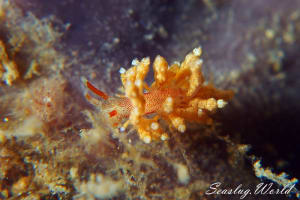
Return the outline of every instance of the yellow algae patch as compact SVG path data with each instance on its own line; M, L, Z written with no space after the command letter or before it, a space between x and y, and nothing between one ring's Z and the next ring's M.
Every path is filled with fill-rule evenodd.
M52 24L55 19L53 16L41 19L36 18L32 13L28 12L26 14L11 1L0 1L0 27L2 34L0 40L0 81L8 85L12 85L15 80L20 79L29 79L42 74L48 74L52 72L56 72L64 68L65 56L57 52L56 48L58 45L57 41L63 34L57 31L56 31Z
M0 79L6 83L8 85L12 85L12 82L16 80L19 76L19 74L16 63L8 58L4 43L0 40Z

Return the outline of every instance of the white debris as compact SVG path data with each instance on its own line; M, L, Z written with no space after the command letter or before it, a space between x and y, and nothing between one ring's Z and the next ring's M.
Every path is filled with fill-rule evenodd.
M124 132L125 130L125 128L124 127L120 127L120 132Z
M186 129L186 126L182 124L181 123L178 127L178 131L182 133L184 133Z
M120 181L115 181L109 178L104 176L101 174L97 174L96 176L94 175L91 176L89 181L85 183L85 182L80 184L79 188L82 194L87 195L87 196L92 197L103 199L111 198L117 196L123 189L124 184Z
M177 171L177 175L179 182L183 184L187 184L189 182L190 178L189 172L187 166L179 163L175 163L177 164L174 164L174 167Z
M197 67L198 66L202 66L203 62L203 59L198 59L196 62Z
M181 63L179 61L175 61L174 64L180 66L181 66Z
M203 109L199 108L198 111L198 116L200 117L203 113Z
M153 130L157 130L159 128L159 124L156 122L152 122L151 125L151 129Z
M49 97L47 96L43 98L44 103L50 103L52 101L51 97Z
M217 106L218 108L222 108L226 106L227 104L227 102L222 99L218 99L220 100L217 100Z
M143 139L144 142L148 144L151 142L151 137L149 136L145 136Z
M164 141L168 139L168 135L165 133L164 132L161 136L161 140Z
M167 97L163 105L163 108L166 113L171 113L173 110L173 106L174 102L173 104L173 98L171 97Z

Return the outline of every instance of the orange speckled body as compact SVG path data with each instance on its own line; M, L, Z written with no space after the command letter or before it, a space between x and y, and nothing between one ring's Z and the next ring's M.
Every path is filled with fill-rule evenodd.
M162 88L164 89L155 89L145 93L144 95L145 99L145 115L153 113L161 112L160 111L167 97L172 97L175 99L182 99L183 95L180 89L169 89ZM132 103L131 103L130 99L126 97L116 98L111 97L108 101L104 103L102 107L103 111L110 113L112 110L116 110L118 115L111 117L115 124L117 121L121 121L126 118L128 118L133 109Z
M145 114L148 114L160 111L167 97L173 97L173 99L181 99L183 98L183 94L180 89L173 89L167 88L169 89L162 88L164 89L156 89L152 90L149 92L144 94L145 100Z

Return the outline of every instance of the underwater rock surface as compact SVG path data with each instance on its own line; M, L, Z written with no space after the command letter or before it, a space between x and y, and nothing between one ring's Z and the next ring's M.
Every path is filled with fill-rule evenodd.
M252 168L256 160L262 160L263 168L272 168L274 174L285 172L293 177L300 178L299 163L297 156L299 152L300 112L299 52L300 38L300 2L289 0L285 1L235 0L217 2L208 0L170 1L139 1L135 0L89 1L64 0L60 1L14 0L10 1L0 0L1 52L0 79L0 199L240 199L242 195L206 194L212 183L221 182L221 188L235 188L241 184L243 189L253 190L261 182L269 183L267 178L259 179ZM111 95L120 91L121 84L119 71L121 67L128 69L133 59L150 56L151 62L156 55L162 55L170 63L183 60L186 54L201 44L203 51L203 69L205 77L219 88L234 90L235 96L227 107L213 115L215 124L211 126L188 124L185 134L170 130L170 139L165 142L153 142L146 144L139 139L135 131L119 132L107 125L97 110L88 103L84 96L86 89L81 79L85 77L102 90ZM290 199L284 195L258 195L248 194L244 199ZM283 188L274 183L273 189ZM152 75L145 80L152 81Z

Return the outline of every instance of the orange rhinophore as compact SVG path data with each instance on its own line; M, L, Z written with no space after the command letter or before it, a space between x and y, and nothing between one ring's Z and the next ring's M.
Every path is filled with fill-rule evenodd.
M100 90L99 90L95 87L89 82L87 80L86 85L87 87L96 94L101 97L105 100L109 99L108 98L108 95L103 92Z
M140 61L134 60L131 68L126 71L125 69L120 70L122 83L125 91L125 97L110 97L87 81L86 82L87 87L93 92L105 100L100 104L102 111L108 113L109 119L114 127L121 125L126 118L127 121L121 126L125 129L128 125L132 125L137 131L141 139L146 143L159 139L164 140L168 139L168 134L161 128L160 119L166 121L170 128L174 128L180 132L185 132L186 128L185 121L208 124L212 124L212 119L208 116L218 109L222 109L234 95L231 90L220 90L208 84L204 84L204 78L202 74L201 69L203 62L200 58L202 51L200 47L195 49L187 55L182 63L176 63L170 66L163 57L157 56L153 65L155 81L148 87L144 80L149 70L150 58L145 58ZM87 99L95 105L99 105L99 101L86 94Z

